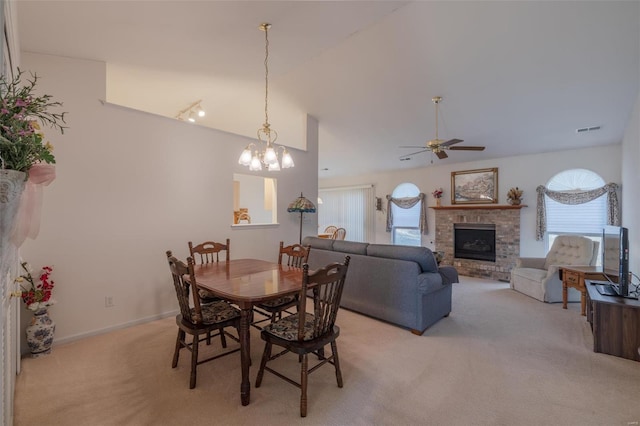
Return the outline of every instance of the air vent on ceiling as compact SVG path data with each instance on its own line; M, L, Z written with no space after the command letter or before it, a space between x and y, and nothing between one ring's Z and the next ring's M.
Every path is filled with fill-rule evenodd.
M601 126L594 126L592 127L587 127L576 129L576 133L582 133L587 132L600 130L601 128Z

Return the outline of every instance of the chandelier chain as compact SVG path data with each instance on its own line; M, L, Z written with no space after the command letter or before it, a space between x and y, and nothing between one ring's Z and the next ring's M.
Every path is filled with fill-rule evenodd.
M269 123L268 118L268 75L269 71L268 66L269 48L268 31L268 26L265 26L264 33L265 31L265 58L264 62L265 70L265 126L268 126Z

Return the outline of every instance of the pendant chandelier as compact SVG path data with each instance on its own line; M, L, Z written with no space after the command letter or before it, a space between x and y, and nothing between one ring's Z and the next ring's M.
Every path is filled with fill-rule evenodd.
M262 170L263 166L270 171L278 171L282 168L289 168L294 167L294 163L290 154L286 148L282 146L277 146L273 143L277 140L277 132L271 128L268 119L268 64L269 50L268 31L272 24L264 23L259 26L259 29L265 32L265 59L264 63L265 67L265 121L261 128L258 129L257 136L260 143L260 147L251 142L243 151L238 161L239 165L248 166L251 171L257 171ZM282 150L281 164L278 158L278 150Z

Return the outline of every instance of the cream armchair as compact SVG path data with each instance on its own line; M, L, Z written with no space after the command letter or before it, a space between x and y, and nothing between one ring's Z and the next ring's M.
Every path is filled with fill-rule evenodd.
M559 277L558 270L559 266L595 265L597 258L599 244L588 238L580 236L561 235L556 238L549 252L545 258L518 258L515 266L512 270L510 284L512 289L544 302L562 302L562 284ZM576 289L568 288L568 301L580 301L581 293Z

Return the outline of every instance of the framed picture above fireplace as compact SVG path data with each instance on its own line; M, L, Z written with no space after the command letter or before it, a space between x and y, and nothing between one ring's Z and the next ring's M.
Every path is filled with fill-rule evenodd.
M481 204L498 203L498 168L489 168L485 169L481 169L451 172L451 204Z

